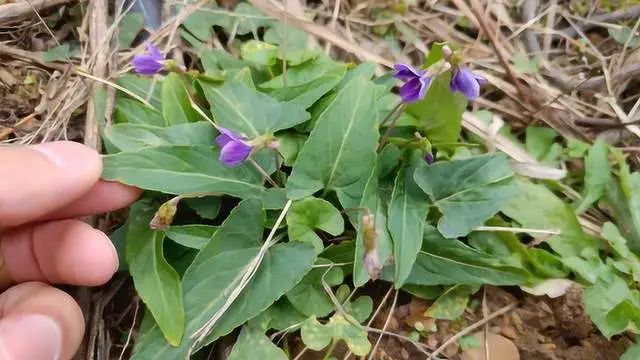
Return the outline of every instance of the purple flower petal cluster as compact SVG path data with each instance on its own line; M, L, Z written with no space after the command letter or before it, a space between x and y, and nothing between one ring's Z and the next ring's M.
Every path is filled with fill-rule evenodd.
M460 66L453 71L453 73L450 84L450 90L453 92L458 91L462 93L467 99L471 101L477 98L480 93L480 86L486 82L486 78L473 73L468 67Z
M427 71L423 70L417 70L409 65L403 64L396 64L394 67L396 71L394 77L404 82L404 83L400 88L400 95L403 102L408 103L416 102L424 98L432 80L432 76L427 75Z
M221 149L219 159L225 166L230 166L230 167L239 165L247 159L251 153L253 147L247 143L241 136L225 128L219 128L220 134L216 138L216 143Z
M132 64L137 74L150 76L157 74L164 66L164 62L165 58L155 46L151 43L147 43L147 52L141 55L137 55L133 57Z
M424 157L424 161L428 164L426 165L431 165L435 162L435 158L433 154L431 153L427 153Z

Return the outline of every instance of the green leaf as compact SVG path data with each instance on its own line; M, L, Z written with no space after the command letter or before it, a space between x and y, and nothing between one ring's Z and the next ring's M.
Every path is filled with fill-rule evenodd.
M422 125L421 129L430 141L436 143L447 143L456 141L460 133L461 128L462 114L466 108L467 102L466 98L459 92L451 92L449 88L450 77L450 73L438 76L433 80L425 97L422 101L411 104L406 108L406 112L419 120Z
M525 74L534 74L538 72L540 64L540 57L536 56L529 58L525 52L521 51L514 55L512 61L515 69L519 72Z
M467 306L469 300L469 296L478 291L478 286L473 286L464 284L460 284L451 287L444 292L428 309L425 313L425 315L436 319L449 320L456 320L463 314Z
M611 211L620 226L620 229L625 237L629 242L629 247L636 252L640 250L640 173L630 173L628 165L621 158L618 179L612 178L605 190L605 196L607 208Z
M256 359L267 360L288 360L288 358L284 351L271 342L272 341L259 330L244 326L227 360L252 360Z
M205 219L213 220L218 216L220 209L222 201L220 197L210 196L206 196L202 197L189 198L182 200L201 217Z
M634 48L640 44L640 36L633 33L632 29L627 26L623 26L620 28L607 28L609 35L617 42L622 45L624 45L628 42L628 48Z
M289 238L293 240L307 242L314 246L317 253L321 253L324 247L322 239L314 232L314 229L320 229L334 236L341 234L344 230L344 221L339 210L327 201L319 198L310 197L294 202L286 216Z
M201 249L211 238L217 229L215 226L196 224L191 225L178 225L170 226L166 232L166 236L177 243L190 248L197 249Z
M342 269L339 267L322 267L312 269L295 287L286 294L286 297L297 310L306 316L324 317L334 310L334 305L325 290L323 284L324 281L329 287L337 286L343 282L344 276ZM323 259L319 259L318 264L328 265L332 262Z
M117 228L109 237L115 248L118 256L119 267L117 271L128 271L128 264L126 258L126 235L129 223L125 223L125 224Z
M202 119L200 115L192 108L185 86L186 82L179 73L171 73L166 76L162 84L162 106L163 116L167 125L171 125L198 121Z
M292 127L309 119L309 114L297 104L280 102L272 97L238 83L228 83L218 88L201 82L202 87L211 107L211 111L218 125L243 134L252 138Z
M410 273L418 253L421 247L426 217L429 211L429 200L417 185L413 178L414 172L418 172L426 165L416 150L399 171L395 180L387 215L388 219L387 224L393 243L393 250L395 261L395 267L394 284L397 290L401 287Z
M610 222L605 222L602 227L602 237L607 240L616 255L621 258L626 259L631 259L635 258L635 254L632 253L627 246L627 241L622 235L618 229L614 224Z
M555 138L557 138L559 134L553 129L546 127L540 127L530 126L526 128L526 151L538 160L543 159L549 152L554 143Z
M184 333L185 319L182 297L182 289L179 276L175 270L168 264L163 255L163 247L164 233L149 228L149 223L156 210L147 202L138 202L131 209L126 238L126 256L132 278L137 292L153 315L165 338L175 347L179 344Z
M288 166L292 166L296 160L299 152L305 143L307 139L305 135L294 133L290 133L286 132L288 133L283 133L276 136L280 145L278 148L279 153L281 154L284 159L284 165Z
M330 319L329 323L323 325L318 322L315 317L308 318L303 324L301 330L302 341L312 350L321 350L327 346L332 340L337 342L343 339L353 354L359 356L363 356L367 354L371 348L371 344L369 343L365 329L350 322L342 315L336 314Z
M248 3L244 2L240 2L234 10L234 16L237 26L236 32L240 35L244 35L250 33L257 33L258 28L268 26L274 21L268 17L255 7Z
M121 20L118 25L119 30L118 33L119 38L118 39L119 48L124 49L129 48L139 33L142 29L144 25L144 15L141 13L135 13L131 12L125 14Z
M174 194L222 193L243 198L260 197L263 191L262 182L262 175L249 164L244 164L237 167L226 167L218 161L219 151L210 147L194 146L170 146L164 147L147 148L135 151L122 152L102 158L104 165L102 177L107 180L117 181L144 189Z
M159 82L153 80L154 78L129 74L118 77L118 85L119 85L129 90L143 99L148 99L149 103L156 109L161 109L162 105L161 92L162 87L161 85L163 81ZM117 94L119 95L126 96L123 92ZM165 125L164 121L162 124Z
M224 14L226 11L218 6L210 5L208 6L203 6L195 11L185 19L182 25L192 34L200 40L207 42L213 35L213 26L219 26L227 29L231 29L233 25L234 19L230 14Z
M122 151L131 151L149 147L173 145L208 145L212 144L216 132L212 125L207 122L193 122L195 123L179 124L167 127L159 127L132 123L114 124L106 127L103 134L104 138L116 147Z
M256 40L249 40L241 45L241 56L243 59L267 66L272 66L276 64L278 52L278 47L275 46L268 43Z
M302 322L306 319L306 316L298 311L289 301L286 297L281 297L267 309L251 320L249 324L255 324L264 330L273 329L280 331Z
M597 201L604 195L606 187L611 180L611 166L608 157L608 146L600 137L590 149L585 160L585 183L581 202L575 212L579 214L587 210L591 205Z
M285 84L285 74L280 75L260 85L261 88L270 90L269 94L280 101L286 101L298 104L304 108L308 108L336 86L342 79L346 71L346 66L327 59L322 58L315 61L310 61L306 63L288 70L286 74L286 87Z
M373 309L373 301L371 297L367 296L361 296L351 302L347 302L344 306L344 310L356 320L357 322L362 323L366 321L372 313Z
M523 180L517 180L518 195L502 208L502 212L519 223L522 227L541 229L556 230L561 233L553 236L544 241L557 253L564 257L580 256L584 249L598 249L598 244L595 240L585 235L572 209L543 185L536 185Z
M366 179L376 158L376 148L379 135L375 125L377 121L374 97L377 87L369 81L362 78L356 78L341 90L320 116L316 125L298 156L291 175L287 183L288 196L292 199L300 199L310 195L321 189L339 191L357 182L361 179ZM360 193L365 188L363 181Z
M161 113L148 107L136 100L125 98L117 98L114 115L116 123L129 123L162 127L166 126Z
M636 338L636 343L626 350L625 352L620 359L621 360L635 360L640 359L640 344L637 343L637 339Z
M318 56L320 52L319 49L307 49L308 40L308 36L305 32L290 26L285 27L283 23L277 22L266 31L264 37L264 41L274 44L279 45L280 49L278 56L278 58L284 61L286 60L290 66L297 66Z
M585 311L590 316L594 323L605 337L609 338L612 336L627 330L631 330L637 332L640 328L640 309L638 309L638 290L631 291L623 279L615 275L609 280L599 279L596 284L584 290L584 295Z
M64 43L64 44L57 46L46 51L42 53L42 60L45 62L52 62L66 59L72 56L72 51L69 43Z
M446 44L446 42L434 42L426 55L424 64L423 65L424 68L427 68L444 58L443 48Z
M136 350L133 359L159 359L182 360L193 344L193 334L205 324L217 310L221 308L234 288L250 262L257 254L261 245L260 240L263 234L264 214L259 200L245 200L236 207L207 244L202 249L183 277L184 301L187 321L185 337L179 348L172 348L161 339L156 329L143 337ZM203 346L221 336L225 335L269 307L273 302L294 286L313 265L316 256L311 246L299 243L288 243L273 246L266 254L256 273L245 289L219 320L206 340L198 346Z
M516 194L517 190L512 181L513 173L504 154L485 155L457 161L439 162L430 166L425 166L416 170L414 178L419 187L428 195L443 215L438 222L438 230L446 237L453 238L463 236L493 216Z
M506 265L496 258L488 254L476 250L457 240L443 238L434 227L426 225L422 248L418 255L414 266L406 282L407 284L424 285L486 284L499 285L518 285L528 282L527 274L523 270ZM385 279L392 277L385 274Z

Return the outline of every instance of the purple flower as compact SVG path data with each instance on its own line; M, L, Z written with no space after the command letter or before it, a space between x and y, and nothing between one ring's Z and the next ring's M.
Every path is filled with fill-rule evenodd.
M435 161L434 155L432 153L428 153L424 156L424 160L427 164L428 165L432 165Z
M427 75L427 71L423 70L417 70L409 65L403 64L396 64L394 67L396 72L393 76L405 83L400 88L400 95L403 102L408 103L419 101L425 96L433 77Z
M141 55L135 55L132 61L132 64L136 72L141 75L153 75L158 73L164 66L164 57L157 48L151 43L147 43L147 52Z
M245 142L242 137L225 128L218 128L221 134L217 136L215 141L221 149L219 159L225 166L237 166L247 159L252 150L252 146Z
M450 89L452 92L459 91L469 100L474 100L480 95L480 86L486 82L486 79L481 76L474 74L469 68L462 66L453 71L453 73L450 84Z

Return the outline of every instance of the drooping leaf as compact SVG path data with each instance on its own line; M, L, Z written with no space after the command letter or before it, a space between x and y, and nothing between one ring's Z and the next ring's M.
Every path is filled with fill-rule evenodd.
M174 73L170 73L164 80L162 84L162 111L166 124L173 125L198 121L203 119L192 107L185 86L185 82L180 74Z
M418 253L421 247L425 223L430 203L428 198L420 189L414 180L413 173L420 172L425 163L417 152L410 156L399 171L395 180L387 215L388 219L387 224L393 243L395 263L394 284L397 289L401 287L411 271Z
M444 238L434 227L426 226L422 247L406 283L418 285L441 285L474 284L513 285L525 284L529 279L526 272L521 269L509 266L503 263L497 258L474 249L457 240ZM390 274L385 273L385 279L392 278Z
M251 360L255 359L268 360L288 360L288 358L284 351L271 342L272 341L259 330L245 326L242 330L227 360Z
M158 359L183 360L194 343L193 334L205 324L223 305L250 262L258 253L263 232L264 216L260 200L245 200L233 211L207 244L202 249L183 277L184 301L187 321L184 341L176 348L169 347L159 336L156 328L143 337L134 354L133 359ZM244 290L218 321L207 338L193 349L194 351L221 336L225 335L266 309L296 284L313 265L316 256L311 246L299 243L276 244L268 250L253 278Z
M438 230L446 237L454 238L466 235L474 228L481 225L488 219L494 215L516 194L517 190L512 181L513 173L505 155L501 154L485 155L457 161L439 162L430 166L425 166L416 170L414 178L419 187L428 195L443 215L438 222Z
M606 187L611 180L611 166L608 157L608 148L606 143L602 139L598 139L590 149L585 160L585 184L582 201L575 212L579 214L587 210L591 205L597 201L604 195Z
M211 111L218 125L237 132L242 133L251 138L285 129L292 127L309 119L309 114L298 104L281 102L266 94L257 91L239 83L228 83L220 87L215 87L208 84L201 82L205 95L211 106Z
M262 175L249 164L244 164L237 167L226 167L218 160L219 151L210 147L196 146L167 146L161 147L147 148L135 151L122 152L104 157L103 179L117 181L144 189L159 191L166 193L173 194L223 193L242 198L260 197L263 191L262 184L263 180Z
M313 197L310 197L294 202L286 216L289 239L311 243L319 254L324 248L322 239L315 233L314 229L320 229L334 236L340 235L344 230L344 221L339 211L332 204L325 200Z
M291 290L285 296L297 310L306 316L324 317L334 310L334 305L324 289L323 282L330 287L336 286L342 283L344 276L341 267L321 267L313 269ZM330 265L332 263L326 260L319 259L318 264Z
M113 145L122 151L131 151L149 147L175 145L211 145L215 136L215 130L212 125L206 122L195 122L193 123L179 124L167 127L158 127L132 123L116 124L106 127L103 136Z
M201 249L211 238L217 229L217 227L208 225L195 224L191 225L172 225L166 231L166 236L177 243L190 248L197 249Z
M450 320L455 320L463 314L467 306L469 300L469 296L478 291L478 286L459 284L460 285L455 285L446 290L428 309L424 315L437 319Z
M551 237L545 241L557 253L564 257L575 256L580 256L584 249L597 249L597 244L594 239L587 237L583 231L571 207L563 202L543 185L536 185L520 179L517 183L519 195L511 200L507 205L502 208L503 213L520 223L523 227L539 229L555 230L561 233Z
M347 345L353 354L360 356L364 356L369 352L371 345L368 340L365 329L350 322L340 314L333 315L328 323L323 325L318 322L315 317L308 318L303 324L301 330L302 341L312 350L321 350L327 346L332 340L337 341L344 340Z
M149 223L154 214L155 210L148 202L138 202L131 209L126 238L126 255L129 271L133 279L138 294L152 314L162 332L160 336L167 339L173 346L177 346L180 342L184 332L185 318L182 295L182 288L178 274L166 261L163 254L163 247L164 233L149 228Z
M420 121L422 130L427 137L431 142L442 143L456 142L461 129L462 114L466 108L467 102L466 98L458 92L451 92L449 88L450 74L448 73L436 77L432 82L428 91L424 99L420 101L407 106L406 111L411 115Z
M356 78L340 91L320 116L316 125L298 156L292 173L287 183L288 196L292 199L301 199L321 189L338 191L364 178L368 175L375 160L377 142L379 134L375 126L377 122L374 99L375 87L371 82L362 78ZM364 182L359 193L364 189Z

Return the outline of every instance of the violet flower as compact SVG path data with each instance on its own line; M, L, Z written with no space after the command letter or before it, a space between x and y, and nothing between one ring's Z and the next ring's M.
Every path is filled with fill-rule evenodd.
M247 143L241 136L227 129L219 127L220 134L216 138L216 143L221 149L219 159L225 166L236 166L240 164L248 158L252 150L252 146Z
M426 70L417 70L409 65L403 64L395 64L394 69L395 67L396 72L393 76L405 83L400 87L400 95L403 102L410 103L418 101L424 98L432 80L432 76L428 75Z
M450 84L450 90L453 92L458 91L462 93L467 99L471 101L477 98L480 93L480 86L484 84L487 80L484 77L474 74L469 68L462 66L454 69Z
M424 157L424 161L428 164L426 165L431 165L435 162L435 158L433 154L431 153L427 153Z
M137 55L133 57L132 64L137 74L150 76L157 74L164 66L164 62L165 58L155 46L151 43L147 43L147 52L141 55Z

